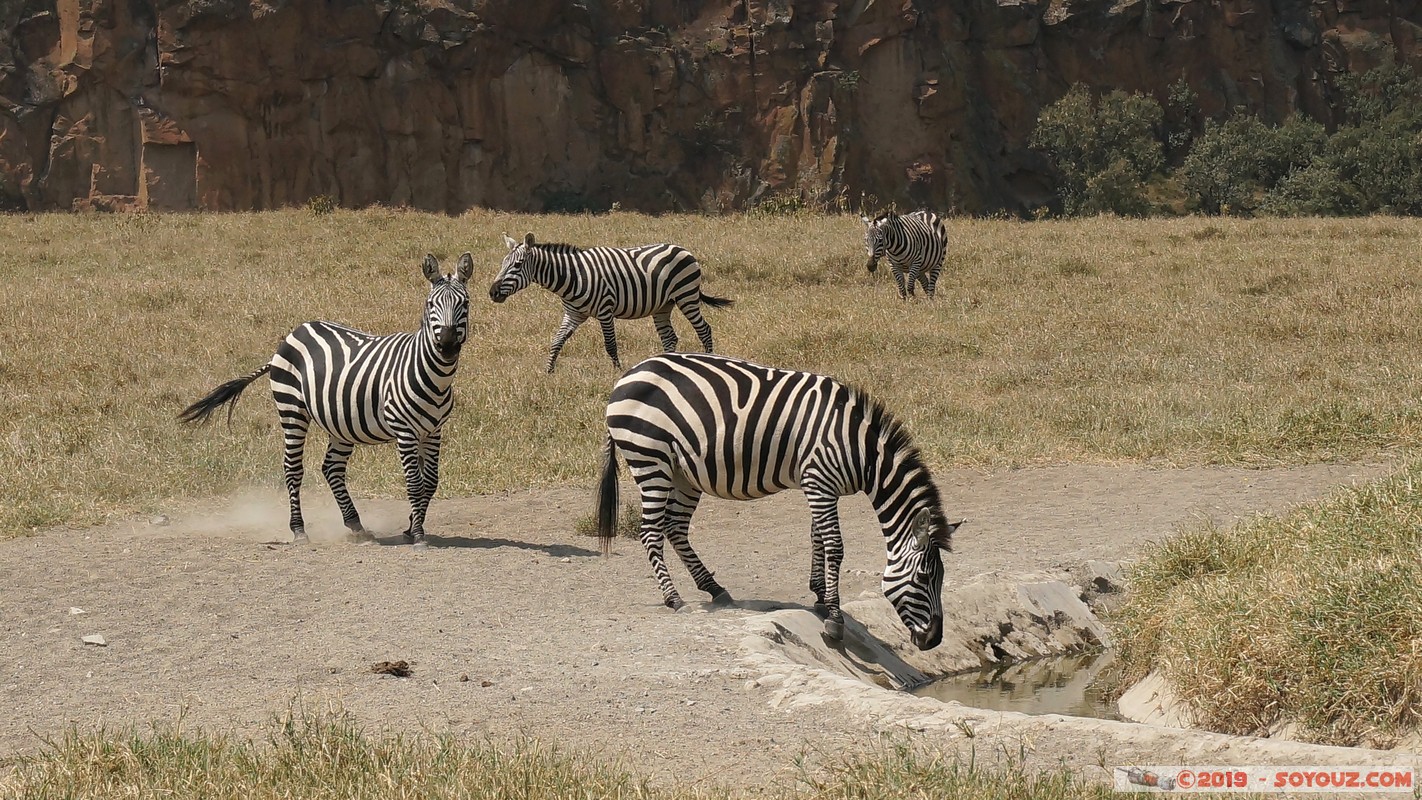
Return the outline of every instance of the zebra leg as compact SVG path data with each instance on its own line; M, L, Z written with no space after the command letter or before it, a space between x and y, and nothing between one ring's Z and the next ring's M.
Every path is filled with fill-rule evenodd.
M359 515L349 494L346 483L346 475L348 460L354 450L355 444L332 440L329 445L322 466L322 472L331 489L342 515L345 526L354 534L365 534Z
M828 611L825 602L825 589L823 539L818 526L812 523L810 532L811 542L811 559L809 587L816 597L815 610L822 614Z
M621 370L621 366L618 354L614 322L614 318L610 313L605 316L599 316L599 323L601 327L604 339L605 348L615 367Z
M907 295L904 283L904 275L901 267L896 264L891 264L891 268L898 291L900 295L901 299L906 299Z
M921 264L913 264L908 269L906 278L907 296L911 298L916 297L915 292L915 285L920 279Z
M684 605L671 580L663 553L664 527L670 490L662 486L653 486L638 482L641 494L642 514L640 539L646 551L655 577L664 595L664 604L674 610L680 610Z
M664 529L667 537L699 589L711 596L714 605L722 606L731 604L734 600L729 593L715 581L713 574L704 565L689 543L689 523L702 494L698 492L694 494L678 490L673 492L666 505Z
M667 308L654 313L654 322L663 350L668 352L675 351L678 339L671 321L671 309Z
M929 299L935 298L936 287L941 273L942 265L940 264L927 271L927 277L924 286L925 293Z
M831 640L837 641L843 638L843 618L840 606L839 587L839 576L843 555L843 546L837 510L839 498L837 494L806 486L805 492L811 508L813 526L820 540L824 563L824 591L823 604L826 608L827 617L824 624L824 633Z
M421 442L412 435L404 434L397 439L397 448L405 476L407 487L407 495L411 508L409 526L403 535L412 542L415 549L423 549L426 545L423 527L428 500L424 495L421 450Z
M437 491L439 483L439 461L442 437L442 429L436 429L420 443L422 490L422 505L420 513L420 525L422 531L427 509Z
M565 308L564 317L559 327L553 336L546 365L546 372L552 374L555 363L565 343L581 324L585 321L586 317L570 310Z
M283 459L285 482L289 497L290 515L289 526L293 536L293 544L302 544L307 542L308 538L304 530L304 523L300 501L300 492L304 471L304 447L308 431L310 419L305 413L288 411L281 414L280 420L283 433L284 454Z
M705 352L710 353L714 351L714 347L711 327L702 314L699 300L687 299L680 304L681 311L691 324L696 333Z

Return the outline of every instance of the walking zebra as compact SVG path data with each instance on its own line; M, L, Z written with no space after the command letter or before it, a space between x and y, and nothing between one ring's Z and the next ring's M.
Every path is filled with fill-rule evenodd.
M329 433L330 442L321 468L349 529L358 535L365 532L346 486L347 462L356 445L396 442L405 475L411 511L406 537L419 549L425 546L424 523L428 506L436 491L442 427L453 406L452 384L467 331L468 301L467 283L474 269L471 254L463 253L453 275L442 275L437 258L427 254L421 267L431 285L420 330L377 336L321 320L298 325L285 339L267 365L245 376L226 382L179 414L182 422L205 423L223 404L229 404L228 417L246 386L268 372L283 434L285 481L290 503L290 527L296 544L307 541L300 505L304 444L312 420Z
M888 258L901 298L913 296L915 281L919 282L930 299L934 296L947 248L947 234L942 219L931 211L922 210L903 215L890 211L873 218L860 217L866 227L865 245L869 258L866 268L871 273L875 273L879 259Z
M688 540L689 521L702 495L747 501L799 486L812 510L810 587L826 615L825 634L837 640L843 632L838 583L843 550L837 510L839 497L864 491L876 511L885 539L887 562L881 587L920 650L938 645L942 627L941 590L944 574L939 549L951 550L951 535L962 523L947 523L936 486L904 427L866 393L822 375L771 368L722 355L662 354L638 363L615 383L606 411L608 435L598 501L599 532L605 549L613 535L618 504L617 455L620 450L640 490L642 511L640 536L668 607L682 607L663 558L663 540L669 540L698 587L720 605L732 598L700 561Z
M628 248L597 247L581 248L566 244L536 244L531 232L520 242L504 235L508 252L490 289L490 299L499 304L531 283L537 283L562 298L564 309L563 320L553 336L545 369L551 374L563 345L583 322L594 317L601 326L606 350L616 368L620 368L613 320L652 317L664 350L673 351L679 341L671 322L672 311L678 308L694 328L706 353L713 350L712 330L700 312L702 303L717 309L732 305L732 301L701 292L701 268L694 256L684 248L666 243Z

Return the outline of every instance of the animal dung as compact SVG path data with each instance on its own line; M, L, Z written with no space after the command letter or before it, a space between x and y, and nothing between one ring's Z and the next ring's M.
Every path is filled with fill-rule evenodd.
M403 660L397 661L383 661L372 665L371 669L372 673L393 675L397 677L409 677L411 674L409 663Z

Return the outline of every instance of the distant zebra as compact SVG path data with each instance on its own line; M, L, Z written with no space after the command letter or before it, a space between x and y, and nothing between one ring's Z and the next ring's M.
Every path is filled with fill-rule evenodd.
M839 593L839 573L843 550L837 510L839 497L863 491L875 509L885 538L887 562L881 587L920 650L938 645L942 629L941 590L944 572L939 550L951 551L951 536L961 523L946 522L937 488L905 428L866 393L822 375L771 368L722 355L662 354L638 363L614 385L606 411L607 441L598 502L599 531L605 550L613 534L618 505L617 455L620 451L641 491L641 539L668 607L682 607L663 558L663 539L669 540L697 585L719 605L732 599L697 557L688 540L689 521L703 494L738 500L755 499L799 486L812 510L810 587L827 616L825 634L837 640L843 632Z
M693 326L706 353L713 350L712 330L700 312L702 303L717 309L732 305L732 301L701 292L702 271L695 257L684 248L667 243L627 248L598 247L582 248L566 244L536 244L532 233L527 233L522 242L503 236L508 252L490 289L490 299L499 304L531 283L537 283L562 298L564 309L563 321L553 336L545 369L551 373L563 345L583 322L594 317L601 326L605 347L615 367L621 368L615 335L614 320L652 316L664 350L675 350L678 339L671 322L672 311L678 308Z
M411 514L406 536L418 549L425 546L424 524L428 505L436 492L442 428L453 406L452 384L467 331L468 299L467 283L474 270L471 253L461 255L454 275L442 276L437 258L428 254L423 261L423 274L431 285L420 330L379 336L324 321L303 323L288 335L268 364L250 374L224 383L178 415L182 422L205 423L218 408L229 403L228 417L246 386L268 372L283 434L285 480L290 502L290 527L296 544L307 540L300 505L304 444L313 419L331 438L321 469L339 505L345 525L354 533L366 532L346 487L347 462L356 445L396 442L405 475Z
M888 258L901 298L914 296L914 283L919 281L930 300L934 296L947 248L947 234L942 219L931 211L922 210L903 215L890 211L873 218L860 217L865 226L865 245L869 258L866 268L871 273L875 273L879 259Z

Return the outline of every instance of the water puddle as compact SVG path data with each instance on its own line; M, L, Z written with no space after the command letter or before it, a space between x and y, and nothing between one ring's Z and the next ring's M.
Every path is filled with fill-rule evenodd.
M1101 678L1112 665L1114 654L1107 650L1040 659L990 667L982 670L950 676L913 690L914 695L945 701L955 701L971 707L1034 714L1055 714L1116 720L1122 719L1114 703L1105 699Z

